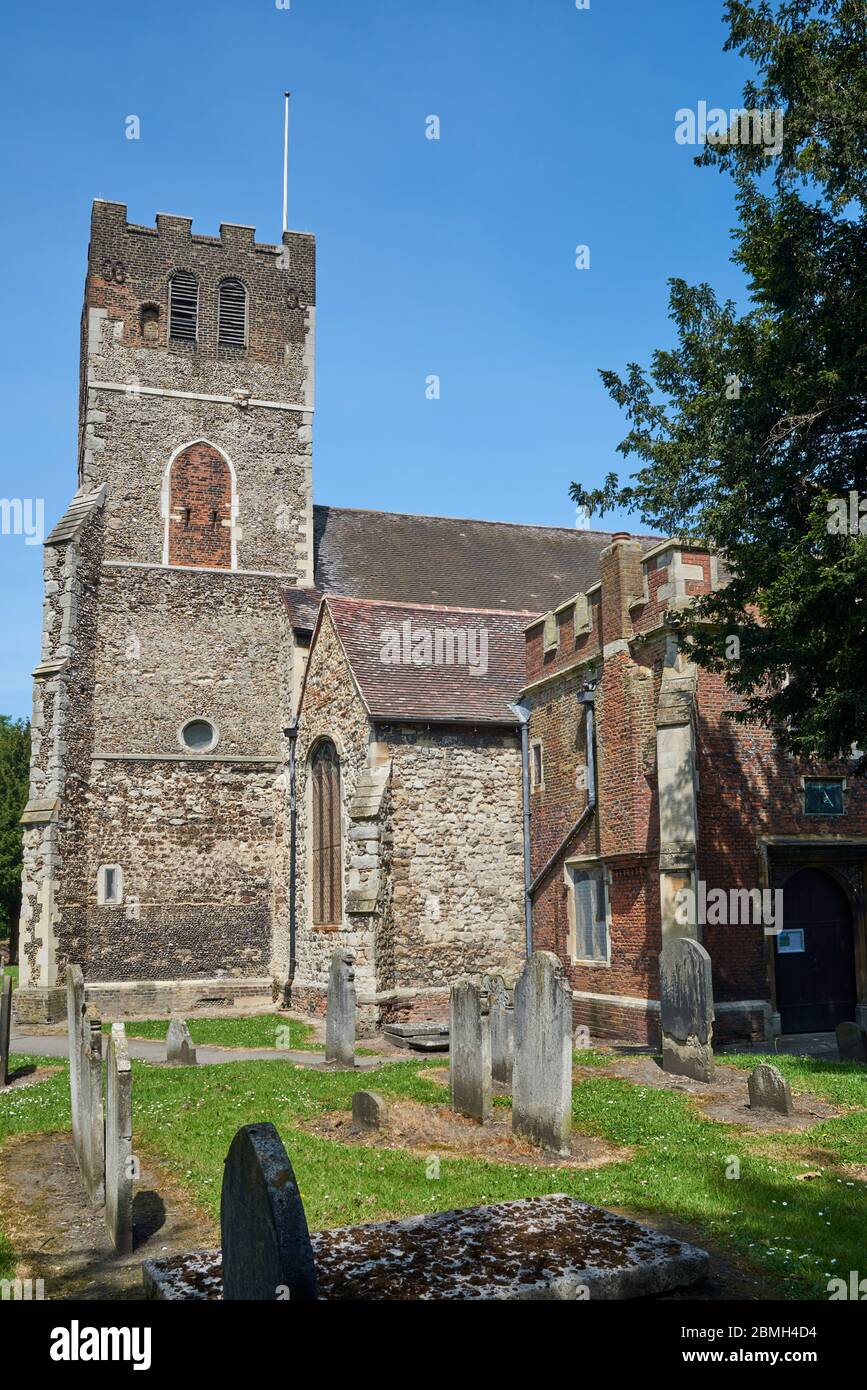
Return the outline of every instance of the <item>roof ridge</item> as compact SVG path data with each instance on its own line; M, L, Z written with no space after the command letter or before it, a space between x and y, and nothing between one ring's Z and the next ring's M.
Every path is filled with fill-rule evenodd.
M534 616L541 610L533 609L508 609L450 605L446 604L432 604L402 600L361 598L325 592L322 596L322 601L328 603L335 600L360 606L373 606L442 612L486 614L506 616Z
M381 509L336 506L331 504L314 503L313 511L350 512L357 515L382 516L391 516L417 520L452 521L475 525L510 528L525 531L554 531L581 536L614 536L618 531L595 530L538 523L528 523L492 520L480 518L447 516L439 514L417 513L407 513ZM633 539L663 540L667 538L654 533L631 532L627 533Z

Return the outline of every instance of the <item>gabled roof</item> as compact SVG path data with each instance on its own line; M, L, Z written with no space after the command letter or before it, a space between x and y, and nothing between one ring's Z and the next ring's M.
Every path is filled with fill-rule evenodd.
M363 700L373 720L513 725L518 722L508 707L524 684L524 629L530 615L526 612L395 603L325 595L320 611L317 635L324 611L329 612ZM412 661L414 652L423 659L418 665Z
M548 611L599 580L599 554L611 541L612 533L607 532L318 506L314 506L314 583L320 592L351 597L496 610L526 610L532 615ZM646 550L658 542L658 537L636 536Z

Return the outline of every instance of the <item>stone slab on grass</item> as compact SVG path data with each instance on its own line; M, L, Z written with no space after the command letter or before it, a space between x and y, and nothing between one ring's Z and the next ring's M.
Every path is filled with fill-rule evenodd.
M434 1037L444 1037L448 1040L449 1032L449 1026L447 1022L411 1022L407 1023L388 1024L384 1026L384 1032L387 1036L392 1035L398 1038L421 1037L427 1036Z
M547 1196L415 1217L404 1220L319 1232L311 1235L320 1299L325 1301L540 1300L620 1300L660 1294L695 1284L709 1273L710 1259L705 1251L563 1194ZM220 1252L201 1252L144 1264L145 1295L157 1299L219 1299L223 1296Z

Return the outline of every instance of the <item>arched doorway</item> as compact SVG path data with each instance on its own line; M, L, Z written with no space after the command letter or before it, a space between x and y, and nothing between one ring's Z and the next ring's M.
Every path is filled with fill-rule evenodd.
M776 993L783 1033L832 1031L839 1022L854 1020L857 996L856 983L853 914L847 895L835 878L818 868L804 868L791 875L783 886L783 928L775 943Z

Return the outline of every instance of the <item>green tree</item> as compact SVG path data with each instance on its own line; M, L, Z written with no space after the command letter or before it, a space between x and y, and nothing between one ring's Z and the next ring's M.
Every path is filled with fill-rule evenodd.
M853 744L867 751L867 36L867 0L727 0L728 48L751 60L755 76L744 88L744 108L782 113L783 144L777 156L761 145L716 142L706 145L695 164L721 166L735 181L738 215L732 258L745 274L750 300L745 314L718 300L710 285L670 281L670 316L676 326L676 346L655 352L648 369L632 362L623 375L604 370L602 380L631 423L619 452L642 461L628 483L611 473L599 490L571 484L571 497L596 512L618 505L638 510L646 524L669 535L701 539L723 553L731 574L729 586L699 601L694 615L682 621L687 646L702 666L724 672L738 697L736 717L773 726L785 749L806 757L849 757Z
M0 937L11 935L13 942L17 939L17 928L21 899L22 828L19 823L28 795L30 751L30 726L28 721L14 721L0 714Z

